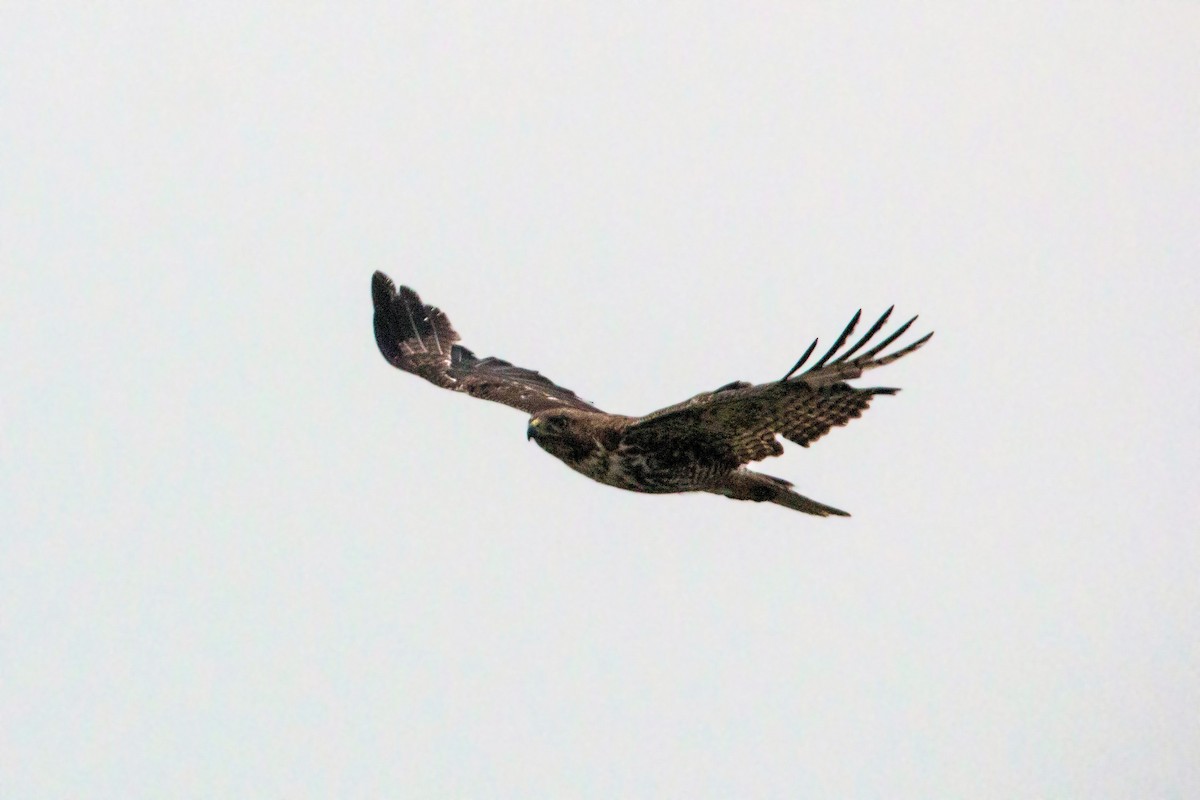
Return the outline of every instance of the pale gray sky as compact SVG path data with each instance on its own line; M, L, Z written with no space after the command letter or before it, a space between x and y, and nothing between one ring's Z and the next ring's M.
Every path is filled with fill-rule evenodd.
M8 3L0 14L0 347L0 720L0 794L8 798L879 797L1200 797L1200 426L1196 364L1200 244L1200 7L1193 3L837 4L89 3ZM527 442L519 412L443 392L386 366L372 342L369 276L381 268L447 311L470 348L538 369L611 412L642 413L732 380L778 378L814 336L833 337L856 308L921 314L932 345L871 378L906 390L807 451L796 447L763 467L855 517L825 520L710 496L645 497L589 483Z

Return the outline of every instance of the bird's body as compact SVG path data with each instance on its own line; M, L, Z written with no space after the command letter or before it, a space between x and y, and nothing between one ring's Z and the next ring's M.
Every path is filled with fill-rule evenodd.
M549 411L530 420L529 437L573 469L594 480L618 488L649 493L672 493L707 490L729 470L726 465L687 448L667 449L649 448L627 439L627 432L636 418L573 410ZM549 430L549 435L542 435L542 430Z
M740 500L767 501L819 516L848 514L793 492L788 481L745 469L747 463L783 453L777 434L806 447L829 430L861 415L876 394L894 394L898 389L852 387L844 381L919 349L932 334L884 357L876 356L911 325L912 319L864 354L851 358L884 326L891 309L854 345L831 362L858 322L858 313L827 354L805 373L793 376L815 349L816 341L782 380L756 385L737 381L642 417L608 414L537 373L495 358L480 359L457 343L458 335L440 309L425 305L409 287L397 288L379 271L373 278L376 340L388 363L446 388L513 406L531 414L526 433L543 449L583 475L609 486L645 493L709 492Z

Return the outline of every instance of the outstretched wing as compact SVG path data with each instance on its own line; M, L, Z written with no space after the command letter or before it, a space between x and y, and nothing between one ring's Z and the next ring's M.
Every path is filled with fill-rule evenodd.
M373 275L374 326L377 344L385 359L395 367L417 375L441 387L517 408L531 414L558 407L567 407L591 411L600 411L570 390L557 385L536 371L525 369L494 357L479 359L468 349L458 344L459 336L444 313L436 307L423 304L416 292L403 285L398 292L393 282L381 271Z
M895 388L855 388L845 382L868 370L883 366L919 349L934 335L930 333L902 349L883 356L878 355L912 326L916 316L863 354L855 356L884 326L893 311L890 307L856 344L838 355L862 316L859 310L828 352L806 372L795 375L816 348L816 340L790 371L779 381L758 385L736 382L650 414L630 425L624 442L637 447L677 449L698 449L740 465L783 453L778 435L806 447L832 429L860 416L875 395L897 393Z

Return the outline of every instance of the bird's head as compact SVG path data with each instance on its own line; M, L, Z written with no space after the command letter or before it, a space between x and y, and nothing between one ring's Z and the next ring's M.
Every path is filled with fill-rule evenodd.
M560 438L567 434L570 427L570 417L562 410L556 409L542 412L531 417L527 429L527 439L536 439L540 442L556 437Z
M578 458L594 447L594 441L569 409L552 409L535 414L530 420L527 429L527 439L535 440L540 447L558 458Z

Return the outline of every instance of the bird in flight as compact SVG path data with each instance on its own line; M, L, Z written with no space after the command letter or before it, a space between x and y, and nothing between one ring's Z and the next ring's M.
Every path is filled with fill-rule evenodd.
M916 316L859 354L884 327L892 312L890 308L849 349L841 350L861 319L858 311L828 351L804 372L799 372L817 346L816 339L783 378L759 385L736 381L640 417L606 413L538 373L494 357L480 358L458 343L459 336L442 310L423 303L417 293L406 285L399 288L380 271L372 279L375 339L384 358L394 366L444 388L514 407L530 414L526 436L571 468L598 482L627 490L650 493L708 492L739 500L773 503L816 516L850 515L794 492L789 481L746 469L747 464L784 452L777 435L806 447L834 428L860 416L876 395L896 394L897 388L855 388L845 382L916 351L932 337L932 333L886 355L880 354L910 328Z

